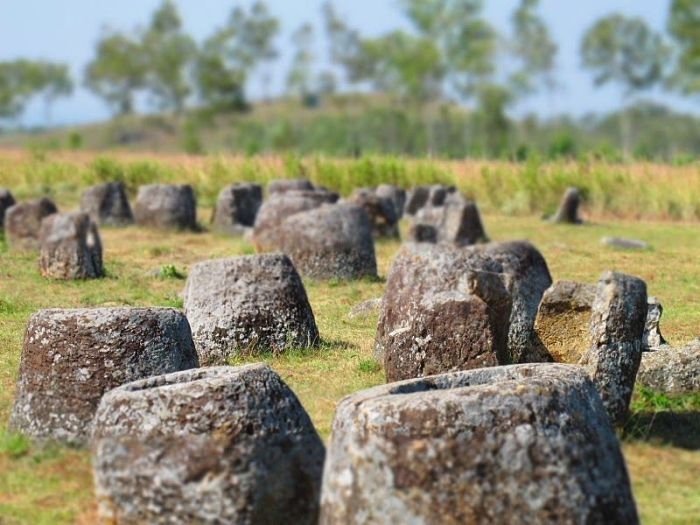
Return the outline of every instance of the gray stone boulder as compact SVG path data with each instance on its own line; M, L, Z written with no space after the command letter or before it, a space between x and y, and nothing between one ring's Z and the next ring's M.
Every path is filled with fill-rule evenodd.
M511 305L508 318L501 318L505 311L502 294L494 291L500 288L493 281L489 296L479 296L490 304L490 298L496 298L499 323L507 331L507 351L492 365L542 360L542 356L534 353L536 339L534 323L540 298L552 282L543 257L531 244L524 242L482 244L465 248L444 244L406 244L396 257L389 274L376 337L375 358L385 362L388 353L395 353L393 349L400 341L403 348L409 343L397 337L408 333L412 338L412 352L420 355L424 352L445 351L445 345L437 345L420 319L426 312L423 298L445 292L472 295L472 274L493 274L498 276L509 295ZM413 326L426 330L420 337Z
M646 250L650 248L649 244L646 242L641 240L616 237L604 237L600 240L602 245L616 249L625 250Z
M99 519L106 523L138 523L161 524L184 523L212 524L227 523L244 525L289 523L308 525L317 524L322 472L325 453L323 444L299 400L278 375L265 365L250 365L238 368L207 368L162 376L125 385L105 395L96 414L92 439L93 468Z
M218 197L212 220L212 225L217 231L233 235L241 235L254 226L257 215L263 200L262 188L259 184L245 183L238 183L222 189Z
M576 224L580 224L583 222L579 216L579 209L581 201L581 193L577 188L571 187L566 190L558 210L552 220L554 223Z
M162 229L185 230L198 230L196 214L196 196L191 185L152 184L140 187L134 207L134 214L137 225Z
M654 297L648 297L647 314L643 339L644 351L656 350L666 345L667 343L660 330L660 322L663 312L663 307L660 301Z
M19 203L12 206L5 211L4 222L5 236L10 248L18 250L38 250L40 246L40 235L41 225L44 218L59 211L56 205L48 197L38 199Z
M413 216L427 204L430 197L431 190L430 186L417 186L410 190L408 194L404 209L404 215Z
M4 218L6 210L15 205L16 202L12 194L8 189L0 187L0 229L2 229L4 224Z
M99 308L68 310L43 310L32 315L27 326L22 353L16 397L10 423L12 428L40 441L53 441L80 446L86 444L92 420L102 395L113 388L138 379L198 367L197 357L186 318L176 310L156 308Z
M90 187L83 193L80 205L81 211L88 213L93 221L98 225L119 226L125 226L133 223L134 219L131 207L128 198L125 186L122 182L111 182Z
M543 364L482 369L390 384L351 395L340 402L336 411L324 469L320 524L472 523L545 524L576 523L639 524L629 479L620 447L594 386L581 369L565 365Z
M379 313L382 302L382 298L378 297L361 302L353 307L348 314L348 318L353 320L358 319L363 319Z
M39 265L42 276L55 279L62 279L66 280L99 278L104 275L101 239L97 226L86 213L77 212L75 213L53 214L43 219L40 234L40 250Z
M615 272L606 272L599 280L592 308L591 331L592 343L591 347L581 360L599 390L604 405L613 423L617 425L622 424L626 420L637 373L641 362L644 330L647 314L647 291L645 282L635 277Z
M355 205L342 203L333 205L325 205L309 211L295 214L283 221L276 231L273 250L288 254L294 265L302 276L320 280L331 279L349 280L377 276L377 268L371 222L364 209Z
M561 363L577 364L590 348L592 343L590 328L592 307L596 292L596 285L579 283L570 281L558 281L545 291L539 306L535 323L535 332L539 341L543 346L543 352L549 355L553 361Z
M407 194L404 189L394 185L388 184L381 184L375 189L375 193L379 198L388 199L394 204L395 215L399 221L403 216L407 198Z
M280 243L279 228L286 219L298 213L315 209L325 204L332 204L337 202L339 198L337 194L323 190L315 190L311 191L291 191L274 193L264 201L257 215L251 240L259 251L273 251Z
M379 196L370 189L357 189L350 197L347 202L357 205L364 209L368 216L372 224L372 233L375 238L399 238L399 216L396 212L395 205L391 198Z
M280 179L269 182L267 190L268 195L284 193L296 191L314 191L315 188L312 182L307 179Z
M637 383L656 391L668 394L691 394L700 392L700 340L696 340L681 348L674 348L667 346L657 350L643 353L639 370L636 378Z
M288 256L280 254L240 257L200 262L192 267L189 273L185 291L184 308L192 329L193 337L201 365L221 364L229 357L269 350L281 352L289 348L311 347L319 342L319 334L303 283Z

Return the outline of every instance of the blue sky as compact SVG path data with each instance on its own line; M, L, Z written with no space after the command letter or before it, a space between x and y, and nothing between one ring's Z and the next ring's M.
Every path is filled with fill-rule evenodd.
M0 0L0 61L21 57L50 59L69 63L76 78L82 78L83 69L91 57L102 27L126 29L145 24L161 0ZM580 69L578 50L581 35L598 17L614 12L642 16L659 31L665 27L669 0L541 0L541 10L560 49L557 65L558 78L563 87L554 98L536 97L521 104L518 112L533 111L546 115L563 112L579 115L591 111L605 111L618 105L622 95L614 88L594 89L588 75ZM319 13L323 0L268 0L269 7L282 20L283 32L277 44L283 57L275 67L272 92L280 91L290 55L289 34L306 20L316 23L320 37L322 26ZM395 0L335 0L337 11L345 15L349 24L370 35L375 35L405 24L397 9ZM198 39L202 39L226 18L233 5L247 5L250 1L204 0L177 0L187 30ZM51 118L53 124L80 123L104 119L109 116L108 107L80 87L71 99L58 101L54 106ZM485 15L498 28L505 31L517 0L485 0ZM22 123L27 124L42 124L45 120L44 108L38 104L30 108ZM692 110L700 109L700 100L684 101L673 97L656 95L661 99L681 109ZM260 85L253 83L249 91L253 98ZM319 41L319 54L323 53L323 42Z

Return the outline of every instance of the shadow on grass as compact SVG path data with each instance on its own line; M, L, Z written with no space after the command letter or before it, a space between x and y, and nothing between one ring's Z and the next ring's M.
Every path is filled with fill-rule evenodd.
M633 413L623 429L622 439L628 442L641 441L663 444L694 451L700 450L700 412L693 411L689 412L677 412L669 411L646 411Z

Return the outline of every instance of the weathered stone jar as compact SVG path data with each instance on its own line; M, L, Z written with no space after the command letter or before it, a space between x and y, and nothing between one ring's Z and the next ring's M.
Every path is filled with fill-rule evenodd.
M269 254L205 261L198 263L192 268L188 277L185 293L185 311L191 326L201 365L223 364L227 358L244 353L253 353L264 350L283 351L291 347L309 347L319 343L319 334L303 283L292 263L285 254Z
M627 473L619 445L604 408L592 382L579 367L551 364L530 364L468 371L390 384L348 396L338 405L324 471L321 524L442 524L599 523L624 525L639 523Z
M25 251L38 250L40 243L40 232L43 219L59 211L55 204L51 199L45 197L38 199L18 203L6 209L4 217L4 226L6 238L9 245L13 250L20 250Z
M103 394L120 385L139 379L192 368L199 365L186 318L177 310L162 308L97 308L99 309L43 310L36 313L29 320L23 347L16 398L10 423L13 428L37 440L51 440L78 446L85 444L88 438L92 419Z
M52 214L43 220L40 233L40 270L42 275L49 278L66 280L98 278L104 276L102 245L97 225L91 219L87 213L78 213Z
M136 223L141 226L163 229L186 230L196 231L198 228L196 214L196 198L193 188L189 185L152 184L153 185L140 186L133 211Z
M224 367L206 368L163 376L133 383L114 390L105 395L96 414L92 444L94 477L100 518L107 523L191 524L317 524L324 447L307 414L294 394L267 365L250 365L238 368Z
M93 186L85 190L82 196L80 205L82 211L89 214L92 220L99 225L118 226L124 226L134 223L133 215L127 194L125 185L121 182L110 182Z

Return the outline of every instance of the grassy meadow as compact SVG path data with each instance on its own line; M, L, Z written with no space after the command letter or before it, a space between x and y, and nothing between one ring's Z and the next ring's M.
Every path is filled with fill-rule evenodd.
M543 252L555 280L568 279L595 282L602 272L611 268L645 278L650 294L659 297L665 308L661 331L672 344L680 345L700 335L700 265L700 167L692 166L577 164L518 165L505 163L408 161L392 158L350 160L319 158L165 157L125 154L102 155L9 151L0 153L0 185L10 188L18 199L50 194L64 211L76 208L82 187L103 180L122 179L133 192L139 184L154 181L193 183L198 190L200 222L206 226L216 194L223 185L239 180L265 180L302 174L347 194L352 187L388 182L406 185L439 181L452 183L479 201L487 231L494 240L529 239ZM0 239L0 525L95 523L95 515L88 453L54 446L37 448L22 437L4 432L13 401L24 327L31 313L40 308L133 305L180 306L184 281L177 276L198 260L252 253L252 247L242 240L208 233L164 233L134 227L102 230L107 277L91 282L50 282L39 277L36 254L12 254ZM377 316L352 319L347 315L355 304L382 295L384 283L380 282L305 282L324 343L319 349L289 352L281 356L262 355L256 359L268 362L295 390L324 438L328 437L336 402L346 394L384 382L382 369L371 359ZM697 524L700 509L700 395L672 398L641 390L635 394L632 418L620 436L641 514L646 524ZM575 183L585 191L588 223L583 226L555 226L542 221L542 216L551 213L564 187ZM602 247L602 236L632 237L649 242L649 250L629 252ZM379 242L377 248L380 275L385 278L399 242ZM158 276L158 269L173 266L179 272L167 271ZM255 361L247 358L231 364Z

